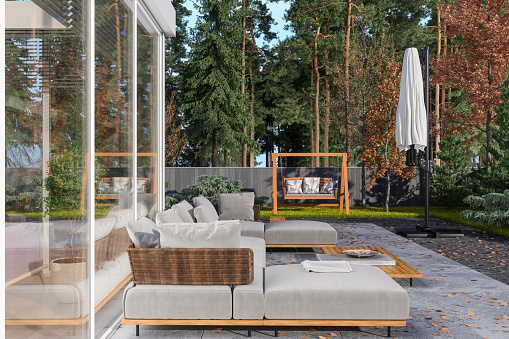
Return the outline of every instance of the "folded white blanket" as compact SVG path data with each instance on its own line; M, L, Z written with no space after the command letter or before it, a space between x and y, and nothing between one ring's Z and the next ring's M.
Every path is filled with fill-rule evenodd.
M306 260L300 263L308 272L325 273L331 273L335 272L340 273L348 273L353 271L350 265L347 261L312 261Z

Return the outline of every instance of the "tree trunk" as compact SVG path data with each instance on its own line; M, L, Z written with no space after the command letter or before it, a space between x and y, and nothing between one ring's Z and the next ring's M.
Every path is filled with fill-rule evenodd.
M217 167L217 160L218 156L217 151L218 153L217 146L217 129L214 129L212 135L212 149L211 166L213 167Z
M435 116L436 122L435 129L436 127L435 148L435 154L437 154L440 150L439 144L441 139L440 134L440 85L436 83L435 98ZM441 42L442 42L440 26L440 9L437 9L438 40L437 53L437 57L439 57L441 53ZM436 155L436 165L438 166L442 165L440 159Z
M251 103L250 107L251 119L251 135L250 137L253 142L255 139L255 82L253 76L253 69L252 65L249 66L250 80L250 95ZM255 155L252 153L250 153L250 167L255 167Z
M491 149L492 143L491 127L492 115L492 109L491 106L488 110L487 114L486 123L486 147L487 145L486 153L486 157L487 169L490 165L491 159L490 147ZM491 88L492 82L492 70L491 65L488 65L488 78L489 88Z
M324 153L329 153L329 137L330 115L330 88L327 67L326 69L326 77L325 81L326 89L326 103L324 119ZM329 168L329 157L324 157L324 166ZM328 67L329 63L328 53L326 53L325 57L326 64Z
M122 30L120 26L120 16L119 1L121 0L116 0L115 4L116 16L116 23L117 45L117 66L118 78L117 101L117 109L115 129L116 149L118 151L123 151L120 147L121 143L121 125L122 127L121 119L123 107L121 90L122 76L122 55L121 32Z
M390 191L390 167L386 172L386 187L385 206L385 212L389 212Z
M363 160L361 170L361 176L362 194L362 209L366 209L366 191L365 184L366 186L365 173L365 163Z
M245 58L246 40L245 36L246 28L246 18L247 17L243 16L242 21L242 65L241 78L242 76L241 91L242 96L244 99L245 91L245 63L246 65ZM247 145L245 142L242 147L242 167L247 167ZM242 129L243 133L247 136L247 127L244 125ZM245 8L245 0L243 0L242 8Z
M318 47L317 45L317 41L320 31L320 27L318 27L314 43L314 52L313 56L314 60L315 85L314 113L315 117L315 132L314 136L315 140L315 152L319 154L320 136L320 114L319 109L320 81L320 77L318 65L318 56L317 51ZM315 166L318 167L320 166L320 157L315 157Z
M349 102L350 98L349 83L349 69L350 49L351 23L352 19L351 16L352 4L352 0L348 0L348 10L346 22L346 29L345 52L345 105L345 134L346 144L347 162L347 166L350 167L351 165L351 142L350 138L349 121Z
M314 132L313 121L310 121L310 133L311 149L311 153L315 153L315 145ZM310 79L312 89L314 82L314 58L312 58L311 61L311 81ZM314 97L311 97L311 110L313 113L314 107ZM315 158L311 156L311 167L315 167Z

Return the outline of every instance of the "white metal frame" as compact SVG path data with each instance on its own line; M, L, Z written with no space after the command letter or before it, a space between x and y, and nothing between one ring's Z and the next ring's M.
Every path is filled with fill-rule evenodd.
M3 192L0 195L0 247L0 264L5 262L5 210L5 136L5 87L2 85L3 90L0 91L0 119L0 186ZM0 1L0 66L0 83L5 84L5 56L5 1ZM0 269L0 333L5 333L5 269L1 268Z

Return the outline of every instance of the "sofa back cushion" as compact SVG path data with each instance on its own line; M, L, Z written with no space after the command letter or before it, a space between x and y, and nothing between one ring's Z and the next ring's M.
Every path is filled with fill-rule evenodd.
M207 223L168 223L159 225L160 239L161 248L238 248L240 245L240 222L237 220L229 221L218 221Z
M157 213L156 218L155 216L155 221L158 226L162 224L169 223L185 223L185 221L181 218L176 210L175 210L170 209L165 211Z
M192 199L195 206L194 211L194 217L196 218L196 222L203 223L208 223L213 222L219 220L219 217L215 208L213 204L204 196L201 195Z
M254 201L254 192L245 192L247 193L225 194L219 194L218 199L219 216L219 220L247 220L254 221L254 213L253 209Z
M177 212L180 218L186 223L191 223L196 222L193 216L193 206L188 202L184 200L180 202L179 203L172 206L171 209Z

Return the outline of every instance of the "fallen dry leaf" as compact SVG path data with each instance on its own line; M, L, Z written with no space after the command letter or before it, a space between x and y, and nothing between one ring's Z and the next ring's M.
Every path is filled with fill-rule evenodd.
M449 333L449 329L447 328L443 328L442 327L441 332L445 333Z
M286 335L288 333L286 332L282 332L278 334L281 338L282 337Z
M471 316L475 316L475 313L471 311L468 311L468 315Z
M330 333L331 337L336 337L337 335L338 334L332 333Z
M508 306L508 303L507 302L503 302L499 305L502 306Z
M210 333L217 332L221 332L222 330L222 328L217 328L212 330L211 329Z

